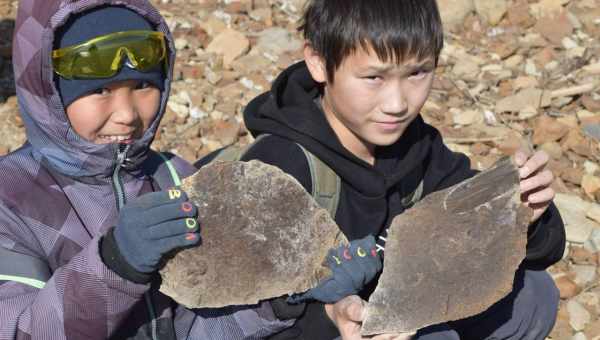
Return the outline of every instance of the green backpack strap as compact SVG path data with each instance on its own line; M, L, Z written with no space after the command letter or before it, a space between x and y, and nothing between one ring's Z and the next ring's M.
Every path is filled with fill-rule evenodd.
M328 211L331 217L335 219L336 214L339 203L341 187L341 179L332 169L321 160L301 145L297 143L297 144L306 156L310 171L312 186L312 196L320 206Z

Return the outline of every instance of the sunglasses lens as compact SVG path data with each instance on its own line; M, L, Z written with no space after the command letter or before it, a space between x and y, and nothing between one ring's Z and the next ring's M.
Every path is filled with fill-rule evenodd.
M166 50L163 33L155 32L120 32L97 38L84 44L53 51L53 65L55 72L68 79L78 78L82 79L105 78L114 76L120 69L124 57L128 57L136 69L143 72L149 71L159 65L166 55Z
M117 73L118 68L114 69L111 67L115 58L119 58L120 52L118 48L96 48L93 46L88 51L84 51L74 54L71 69L74 76L80 78L101 78L110 77Z
M154 68L163 60L166 53L163 40L150 38L146 40L133 43L128 46L128 50L135 60L136 68L142 72L149 71Z

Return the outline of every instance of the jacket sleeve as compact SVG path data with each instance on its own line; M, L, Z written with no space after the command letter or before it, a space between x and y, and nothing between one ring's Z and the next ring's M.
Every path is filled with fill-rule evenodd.
M542 270L559 261L562 257L566 241L564 225L557 209L552 203L544 214L536 221L530 224L528 232L528 241L525 259L523 263L524 268ZM425 173L424 190L425 194L445 189L475 175L478 172L470 168L470 161L466 155L453 152L443 143L442 138L438 131L429 126L431 130L430 135L434 137L428 166Z
M0 258L0 323L0 339L107 339L118 328L134 306L148 289L149 285L139 285L126 281L110 270L102 263L99 253L100 237L96 237L83 249L68 262L52 271L48 270L46 283L40 280L44 274L39 272L35 281L27 280L26 274L27 268L18 269L18 260L12 266L2 262L5 258ZM28 225L4 205L0 205L0 247L16 256L22 255L24 258L37 259L38 263L49 263L43 255L41 244L52 242L59 232L47 235L47 239L36 239L31 229L49 227L37 225L34 220Z
M179 305L175 315L175 328L178 339L201 340L253 340L264 339L290 327L294 324L294 320L281 320L275 315L269 302L264 301L257 305L228 307L215 309L195 309L191 310Z

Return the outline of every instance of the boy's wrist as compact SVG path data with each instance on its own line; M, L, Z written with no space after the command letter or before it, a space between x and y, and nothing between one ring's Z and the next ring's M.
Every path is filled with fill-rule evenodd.
M114 228L111 228L102 238L100 241L100 255L102 260L107 267L119 275L120 277L138 284L148 284L154 277L156 273L143 273L138 271L128 263L122 255L117 245L114 235Z

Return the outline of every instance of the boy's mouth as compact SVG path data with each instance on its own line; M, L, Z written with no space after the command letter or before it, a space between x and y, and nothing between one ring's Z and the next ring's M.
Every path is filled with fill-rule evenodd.
M129 144L133 142L133 138L131 134L127 134L129 135L99 135L98 138L100 138L103 142L108 143L112 143Z

